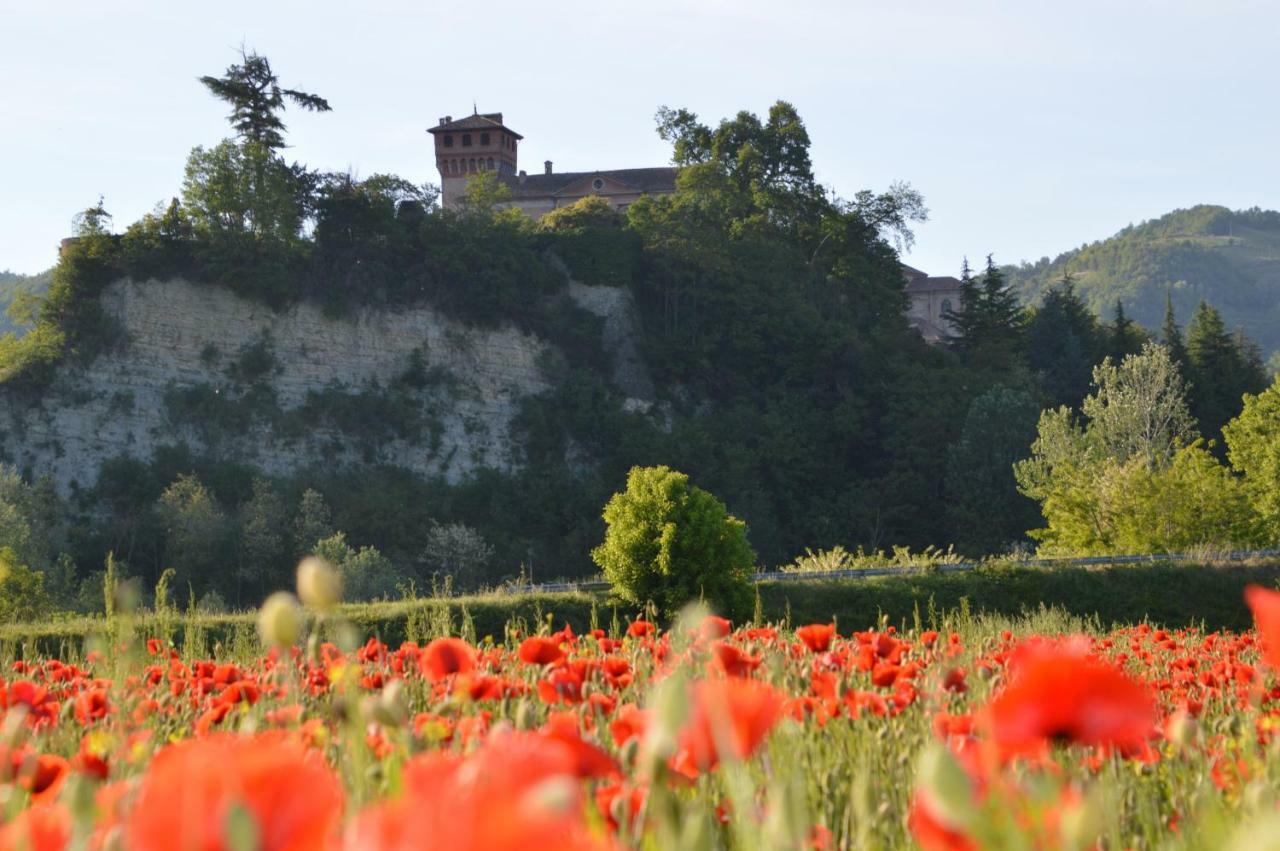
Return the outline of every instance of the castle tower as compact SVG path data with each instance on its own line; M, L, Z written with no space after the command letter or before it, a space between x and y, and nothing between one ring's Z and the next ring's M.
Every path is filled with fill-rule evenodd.
M500 175L514 177L517 172L517 148L522 136L504 125L502 113L481 114L477 113L455 120L450 116L441 117L437 126L427 130L433 135L437 167L440 174L443 206L450 207L455 205L465 191L468 179L474 174L494 170Z

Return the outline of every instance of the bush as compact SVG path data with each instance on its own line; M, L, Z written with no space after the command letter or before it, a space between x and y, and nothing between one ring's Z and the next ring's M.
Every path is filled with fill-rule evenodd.
M12 549L3 546L0 550L0 622L10 623L20 618L35 622L48 614L53 607L44 586L44 574L20 564Z
M626 491L613 495L602 514L607 525L604 543L591 552L594 561L600 566L619 598L634 604L654 603L668 617L691 600L704 599L730 616L745 616L753 599L749 580L756 556L747 541L745 523L728 514L724 504L709 493L689 484L689 477L664 466L630 469Z

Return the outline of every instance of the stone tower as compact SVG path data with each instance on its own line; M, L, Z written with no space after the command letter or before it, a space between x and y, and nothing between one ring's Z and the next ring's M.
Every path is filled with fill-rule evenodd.
M437 126L427 130L433 135L437 167L441 177L442 203L447 207L454 206L464 193L469 176L486 171L495 171L503 176L514 177L517 172L517 148L522 136L504 125L502 113L481 114L477 113L456 120L451 116L441 117Z

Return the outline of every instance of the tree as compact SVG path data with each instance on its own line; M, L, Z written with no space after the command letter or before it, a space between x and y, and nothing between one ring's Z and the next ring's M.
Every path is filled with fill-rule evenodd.
M1029 455L1031 442L1035 437L1039 410L1030 393L998 385L974 400L969 408L960 438L948 448L946 480L946 514L953 541L964 552L977 555L998 552L1024 537L1026 531L1036 520L1036 504L1019 493L1013 472L1014 464Z
M333 523L331 512L322 494L314 489L308 488L302 493L297 512L292 525L292 538L294 553L298 558L314 553L317 543L334 535L337 530Z
M225 576L228 536L227 517L213 494L192 473L178 476L159 497L157 509L164 531L164 566L176 570L175 586L181 588L191 584L198 591L218 588L218 579Z
M1253 507L1263 523L1269 545L1275 545L1280 539L1280 377L1268 389L1257 395L1244 395L1242 412L1224 427L1223 431L1232 467L1243 476L1243 485Z
M1082 555L1127 552L1171 552L1205 544L1223 546L1250 543L1257 539L1257 525L1239 481L1199 444L1185 403L1181 379L1165 348L1148 342L1140 354L1128 357L1117 367L1109 358L1094 371L1095 393L1084 401L1082 425L1066 407L1042 413L1031 457L1014 465L1020 492L1040 502L1046 527L1030 532L1045 552Z
M232 110L228 118L233 127L243 140L270 152L284 147L283 134L286 128L280 116L289 102L306 111L325 112L332 110L325 98L295 89L282 88L266 57L261 56L254 52L246 52L241 48L241 64L230 65L222 77L203 76L198 79L216 97L231 105Z
M12 549L0 545L0 623L12 623L16 621L31 623L47 616L52 611L52 602L45 588L44 575L22 563Z
M432 522L422 554L422 559L429 573L435 573L474 580L483 577L494 556L494 549L476 529L461 523L443 524Z
M401 577L389 560L374 547L366 546L357 549L348 544L345 533L339 532L316 543L313 554L335 566L341 574L345 600L369 600L387 598L396 594Z
M1092 369L1103 357L1101 333L1096 319L1075 289L1074 278L1067 272L1059 282L1046 291L1039 306L1030 314L1027 324L1027 348L1028 364L1038 375L1050 407L1077 406L1089 391Z
M1129 356L1141 351L1146 335L1125 313L1123 303L1116 299L1112 323L1107 328L1107 353L1115 362L1119 363Z
M260 597L270 589L282 587L286 578L284 569L288 546L287 535L287 511L283 500L266 479L255 477L251 485L251 497L241 505L238 514L239 527L237 579L248 584L255 597Z
M262 145L250 142L239 144L231 140L225 140L209 150L199 146L192 150L187 160L181 199L196 229L211 237L233 237L248 234L275 241L290 242L297 238L308 210L315 177L300 166L287 165Z
M1187 329L1187 347L1190 370L1189 378L1193 388L1190 399L1192 412L1199 423L1202 433L1211 438L1217 437L1226 423L1240 411L1244 393L1260 393L1268 383L1259 358L1251 358L1248 351L1243 351L1226 329L1219 312L1206 302L1201 301Z
M1128 356L1117 366L1108 358L1093 371L1095 393L1085 399L1081 409L1089 422L1090 441L1104 454L1122 463L1136 456L1149 468L1165 465L1178 448L1193 441L1196 437L1194 423L1187 409L1184 383L1166 349L1158 344L1146 343L1140 354Z
M709 493L689 484L689 477L664 466L633 469L628 474L626 490L613 496L602 513L607 527L604 542L591 553L619 596L637 606L652 602L668 617L693 600L704 599L730 616L741 616L748 611L751 597L749 579L756 557L747 541L745 523L728 514L724 505Z
M1166 304L1161 333L1161 341L1168 350L1171 359L1178 368L1184 379L1188 378L1189 364L1189 359L1185 341L1180 327L1177 322L1172 297L1172 291L1167 291L1166 296Z
M963 354L969 364L980 369L1008 369L1015 365L1023 349L1025 315L1018 303L1016 295L1007 286L1004 274L996 265L992 255L988 255L985 271L979 281L973 281L966 262L962 271L960 312L948 312L945 317L952 325L951 345Z

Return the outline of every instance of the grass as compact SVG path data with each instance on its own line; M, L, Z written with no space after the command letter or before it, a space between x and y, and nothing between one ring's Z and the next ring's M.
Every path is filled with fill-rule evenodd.
M763 582L758 585L762 620L796 625L833 620L848 625L874 624L883 617L900 626L936 622L938 612L963 609L978 615L1015 617L1048 607L1107 626L1147 621L1171 628L1201 623L1208 629L1246 630L1251 620L1241 600L1244 587L1250 583L1273 587L1280 583L1279 561L1238 564L1170 564L1041 568L1016 565L988 567L965 573L927 572L849 580L802 582ZM580 633L595 627L609 629L616 618L623 623L636 613L633 607L613 601L606 592L484 594L343 605L342 615L362 633L393 645L447 632L481 640L490 635L500 642L510 626L529 634L550 619L557 629L567 623ZM254 640L255 615L251 613L189 615L142 613L133 620L138 633L214 649ZM103 618L79 617L36 623L0 626L0 645L24 652L62 656L82 650L86 638L105 634L108 625Z

